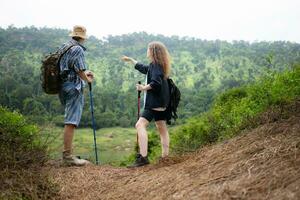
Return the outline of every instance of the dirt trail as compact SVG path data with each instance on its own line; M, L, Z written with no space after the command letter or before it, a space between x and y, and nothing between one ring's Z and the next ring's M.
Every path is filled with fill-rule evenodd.
M253 130L243 133L237 137L221 143L205 147L197 152L178 158L171 159L165 163L158 164L136 169L117 168L109 166L90 166L82 168L74 167L53 169L54 180L61 186L60 194L62 199L165 199L286 199L300 199L300 118L299 113L288 119L266 124L259 127Z

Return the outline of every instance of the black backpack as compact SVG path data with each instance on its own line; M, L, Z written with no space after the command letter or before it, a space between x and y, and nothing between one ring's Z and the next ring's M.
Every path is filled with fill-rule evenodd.
M173 118L175 121L178 117L177 112L177 108L179 104L181 97L181 93L179 89L175 84L173 80L170 78L167 79L168 82L170 98L169 104L167 108L167 124L171 124L171 119Z
M48 94L58 94L61 86L60 69L59 64L60 60L64 53L66 53L71 47L76 46L73 44L69 44L71 45L67 45L63 48L58 49L56 52L50 54L45 56L42 61L41 72L41 79L43 91Z

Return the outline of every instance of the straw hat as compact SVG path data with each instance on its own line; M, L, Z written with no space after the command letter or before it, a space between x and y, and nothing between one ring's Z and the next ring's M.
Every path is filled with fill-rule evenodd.
M73 27L73 30L70 34L69 36L74 37L79 37L83 39L86 39L87 37L86 32L86 28L84 26L76 25Z

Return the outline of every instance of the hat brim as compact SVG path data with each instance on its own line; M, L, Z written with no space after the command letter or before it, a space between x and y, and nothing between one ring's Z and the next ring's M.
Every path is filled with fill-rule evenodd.
M72 37L78 37L83 39L87 39L87 38L86 34L85 36L72 33L70 33L69 36Z

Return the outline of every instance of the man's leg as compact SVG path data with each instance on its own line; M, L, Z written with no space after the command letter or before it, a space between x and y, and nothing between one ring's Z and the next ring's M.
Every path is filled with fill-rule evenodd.
M66 124L64 127L64 150L63 152L64 156L67 156L72 154L72 143L74 134L75 126L76 125L70 124Z
M75 128L76 128L80 121L83 105L83 97L82 93L79 93L75 88L73 92L73 93L68 94L70 95L66 103L65 110L65 116L64 137L64 143L63 160L65 164L70 165L82 166L87 164L90 163L86 160L77 158L77 157L72 154L72 146Z
M63 159L65 164L70 165L82 166L90 163L89 162L89 161L82 159L77 158L77 157L72 154L72 145L74 133L76 126L71 124L66 124L64 128L64 144Z

